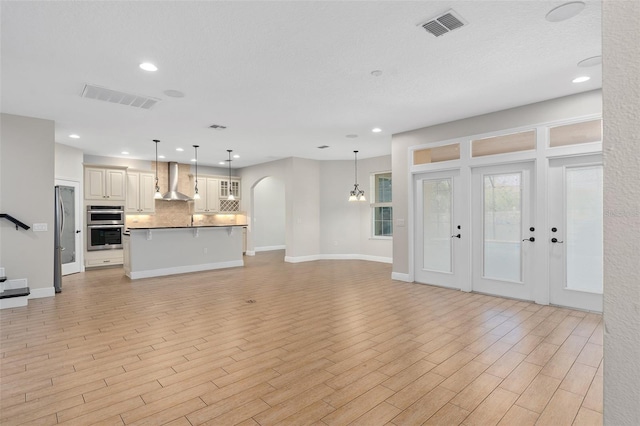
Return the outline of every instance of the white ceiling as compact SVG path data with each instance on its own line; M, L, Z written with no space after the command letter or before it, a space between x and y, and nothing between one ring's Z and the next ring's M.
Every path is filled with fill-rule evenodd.
M241 156L232 166L240 167L292 156L317 159L351 159L356 148L361 158L390 154L391 134L601 87L601 67L577 68L578 61L601 54L601 2L589 1L580 15L556 24L545 20L546 13L563 1L528 1L180 1L166 2L137 1L107 2L81 1L2 1L1 32L1 112L56 120L56 142L82 149L86 154L123 157L120 151L129 151L131 159L154 159L153 139L160 139L159 150L170 161L188 162L193 156L192 144L199 144L199 164L214 165L226 158L228 148ZM150 110L81 98L84 83L162 99ZM469 25L436 39L418 25L452 7ZM160 70L150 74L137 66L146 60L155 63ZM162 92L171 89L186 93L184 98L170 98ZM592 80L581 84L570 83L574 77L585 74ZM226 131L208 129L211 124L226 125ZM374 69L384 72L378 78L370 74ZM382 133L372 134L372 127L382 127ZM77 141L68 137L73 132L81 136Z

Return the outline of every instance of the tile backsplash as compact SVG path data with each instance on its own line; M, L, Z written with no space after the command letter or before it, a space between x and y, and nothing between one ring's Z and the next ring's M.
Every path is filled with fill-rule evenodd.
M144 215L136 214L127 214L125 224L127 228L146 227L158 227L189 226L191 223L191 219L193 208L193 201L175 201L155 200L155 214ZM236 214L215 214L211 215L193 214L193 225L213 225L246 224L246 214L240 212ZM190 183L190 165L186 164L179 164L178 185L178 191L190 196L193 192ZM161 193L164 194L168 189L168 163L158 162L158 181ZM155 162L152 162L152 170L155 170Z

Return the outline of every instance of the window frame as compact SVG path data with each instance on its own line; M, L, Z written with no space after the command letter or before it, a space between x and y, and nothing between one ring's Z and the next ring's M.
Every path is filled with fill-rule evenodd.
M392 174L391 170L372 172L370 175L370 185L371 191L370 200L371 218L370 223L371 234L370 239L392 240L393 236L393 206L392 204L393 194L391 189L391 201L385 202L379 202L378 199L377 182L378 176L384 175L388 175L392 183ZM376 235L376 209L381 208L382 207L389 207L391 210L391 219L389 220L391 223L391 235Z

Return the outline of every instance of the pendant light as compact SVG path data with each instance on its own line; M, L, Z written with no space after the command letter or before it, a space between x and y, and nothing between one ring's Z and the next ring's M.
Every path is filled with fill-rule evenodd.
M156 167L155 176L155 190L154 199L162 199L162 195L160 192L158 181L158 144L161 140L152 140L155 144L156 156L155 163Z
M200 199L200 197L198 189L198 169L197 150L199 146L200 145L193 145L193 146L195 150L195 183L194 194L193 199Z
M360 189L358 184L357 181L357 155L358 151L356 150L352 152L354 152L355 160L355 182L354 187L352 191L350 191L349 201L366 201L365 195L363 190Z
M227 150L228 154L228 168L229 172L228 189L228 195L227 199L230 200L235 200L235 198L232 192L231 185L231 160L232 162L231 156L232 150Z

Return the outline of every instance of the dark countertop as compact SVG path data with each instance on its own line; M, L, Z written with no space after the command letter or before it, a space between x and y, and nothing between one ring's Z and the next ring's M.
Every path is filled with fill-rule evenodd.
M182 229L205 228L210 228L233 227L247 227L247 224L228 224L224 225L205 225L183 226L178 226L156 227L135 227L127 228L126 233L131 231L140 230L145 230L168 229Z

